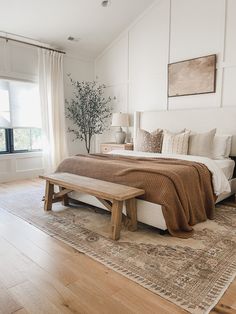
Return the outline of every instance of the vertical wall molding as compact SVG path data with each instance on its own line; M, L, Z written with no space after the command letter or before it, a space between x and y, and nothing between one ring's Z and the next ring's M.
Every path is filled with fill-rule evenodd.
M223 52L222 59L223 65L225 62L226 46L226 40L227 26L227 22L228 6L228 0L224 0L224 24L223 28L224 26L223 33L223 44L222 42L223 48Z
M221 69L221 75L220 94L220 105L221 109L223 106L223 102L224 86L224 77L225 71L224 66L225 62L226 44L226 40L227 24L227 20L228 4L228 0L223 0L224 2L223 20L222 31L222 52L220 65Z
M128 113L130 109L130 102L129 98L130 92L129 90L130 86L130 31L128 31L127 36L127 104L126 109Z
M168 54L168 65L170 62L171 48L171 29L172 13L172 0L169 0L169 24L168 22L169 28L169 37ZM166 84L167 96L167 112L169 109L169 105L168 88L168 66L167 64L167 70L166 68L167 74L167 80Z

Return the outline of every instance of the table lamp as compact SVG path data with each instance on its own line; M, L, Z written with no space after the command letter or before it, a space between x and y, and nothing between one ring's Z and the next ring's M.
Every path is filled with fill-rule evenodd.
M129 125L129 115L126 113L113 113L112 120L112 126L115 127L119 127L119 129L116 133L115 135L116 141L117 144L121 144L125 143L126 135L126 131L125 133L122 129L122 127L128 127Z

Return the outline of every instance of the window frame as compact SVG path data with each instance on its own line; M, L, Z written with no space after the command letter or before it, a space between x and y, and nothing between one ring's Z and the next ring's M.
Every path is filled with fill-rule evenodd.
M42 150L43 149L38 149L26 150L28 149L22 150L15 150L14 147L14 133L13 128L7 128L9 129L5 129L5 133L6 147L6 151L0 151L0 155L9 154L27 153L37 152L41 152ZM35 128L29 128L30 130Z
M28 149L22 150L15 150L14 147L14 128L5 128L5 136L6 146L6 150L4 151L0 151L0 157L1 155L10 154L27 153L38 152L42 152L43 148L39 149L26 150ZM0 80L7 81L15 81L20 82L31 83L35 84L38 82L35 80L28 80L12 78L7 78L0 76ZM12 111L11 96L9 93L9 110L11 116ZM31 130L35 128L33 127L29 127L27 128ZM0 126L0 129L4 129L4 128L1 128ZM42 131L42 128L38 128L41 129ZM30 136L31 138L31 133Z

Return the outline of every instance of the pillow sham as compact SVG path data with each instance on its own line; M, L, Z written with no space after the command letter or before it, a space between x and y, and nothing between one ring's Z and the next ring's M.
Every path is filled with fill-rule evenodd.
M225 158L229 158L230 157L232 142L232 135L229 135L227 140L226 143L226 149Z
M231 149L231 142L232 136L228 135L215 135L213 142L213 147L212 158L215 159L222 159L229 158L230 153Z
M205 157L212 158L213 152L213 141L215 136L216 130L217 129L213 129L209 131L204 133L191 133L189 139L189 147L188 154L190 155L201 156Z
M139 128L135 142L134 150L144 152L160 153L161 151L163 137L163 133L162 129L158 129L152 132L151 133L145 130Z
M174 133L167 130L164 130L164 134L162 148L162 153L173 154L187 154L188 150L188 146L190 131L188 130L185 131L180 133Z

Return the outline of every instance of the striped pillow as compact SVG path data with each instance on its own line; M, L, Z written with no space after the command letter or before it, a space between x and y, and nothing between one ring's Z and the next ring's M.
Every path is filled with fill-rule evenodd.
M164 130L164 135L162 147L162 153L171 154L185 154L185 156L188 152L188 145L190 133L191 131L188 130L180 133L173 133L167 130Z

